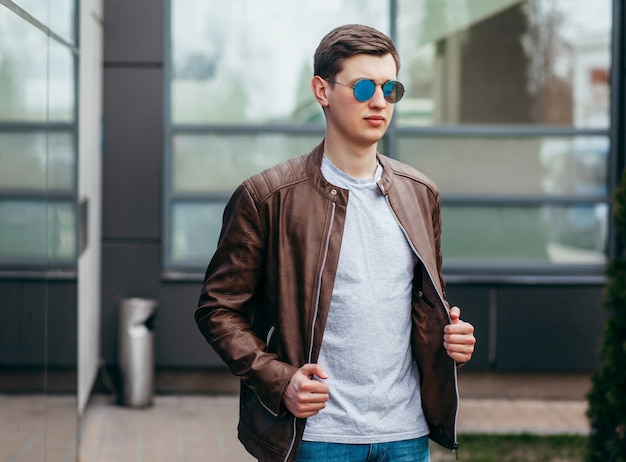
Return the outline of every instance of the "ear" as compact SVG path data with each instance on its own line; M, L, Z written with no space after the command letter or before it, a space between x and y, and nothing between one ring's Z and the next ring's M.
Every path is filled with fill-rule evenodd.
M328 101L326 93L328 86L328 82L318 76L314 76L311 82L311 86L313 94L316 99L321 106L324 107L328 106Z

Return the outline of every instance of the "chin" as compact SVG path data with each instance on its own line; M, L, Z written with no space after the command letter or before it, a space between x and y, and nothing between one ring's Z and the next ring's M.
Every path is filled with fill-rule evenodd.
M385 133L385 131L384 131L376 133L368 134L364 135L362 139L370 144L374 144L377 143L381 140Z

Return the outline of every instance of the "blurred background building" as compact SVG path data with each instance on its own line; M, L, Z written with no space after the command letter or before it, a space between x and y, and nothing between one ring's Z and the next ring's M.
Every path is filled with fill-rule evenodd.
M417 167L435 180L442 192L444 270L449 298L476 327L477 349L468 371L589 373L597 364L597 348L603 316L604 267L618 251L612 220L612 193L624 167L626 92L625 82L626 12L622 0L320 0L313 2L233 0L0 0L0 393L64 394L75 401L75 412L67 416L66 427L77 428L90 396L107 376L114 384L118 361L118 324L121 301L134 296L156 300L156 388L172 391L200 391L210 374L195 387L189 378L224 367L198 332L193 317L205 268L217 242L223 207L237 184L252 173L312 149L324 135L324 118L310 91L313 52L324 33L343 23L365 23L388 33L397 43L402 61L399 77L408 91L396 108L394 123L380 145L381 152Z

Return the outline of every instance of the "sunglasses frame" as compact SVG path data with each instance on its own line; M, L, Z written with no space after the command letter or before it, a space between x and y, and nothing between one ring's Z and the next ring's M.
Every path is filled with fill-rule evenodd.
M345 84L328 78L324 78L326 81L348 87L353 89L353 95L356 100L360 102L365 102L370 100L374 96L377 86L380 85L383 91L384 99L391 104L395 104L401 100L405 91L403 84L396 80L389 80L381 84L377 84L371 79L360 79L356 81L354 85ZM372 88L370 96L364 99L357 98L357 86L362 83L368 83L372 84ZM391 91L387 94L384 88L390 84L392 84ZM396 95L399 93L399 97L393 98L392 95ZM399 88L400 92L397 92Z

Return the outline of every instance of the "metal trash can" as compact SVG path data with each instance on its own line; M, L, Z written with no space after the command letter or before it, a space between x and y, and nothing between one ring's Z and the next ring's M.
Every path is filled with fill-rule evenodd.
M139 298L122 299L119 322L119 364L121 373L122 385L121 404L136 407L151 406L154 389L154 329L157 301Z

